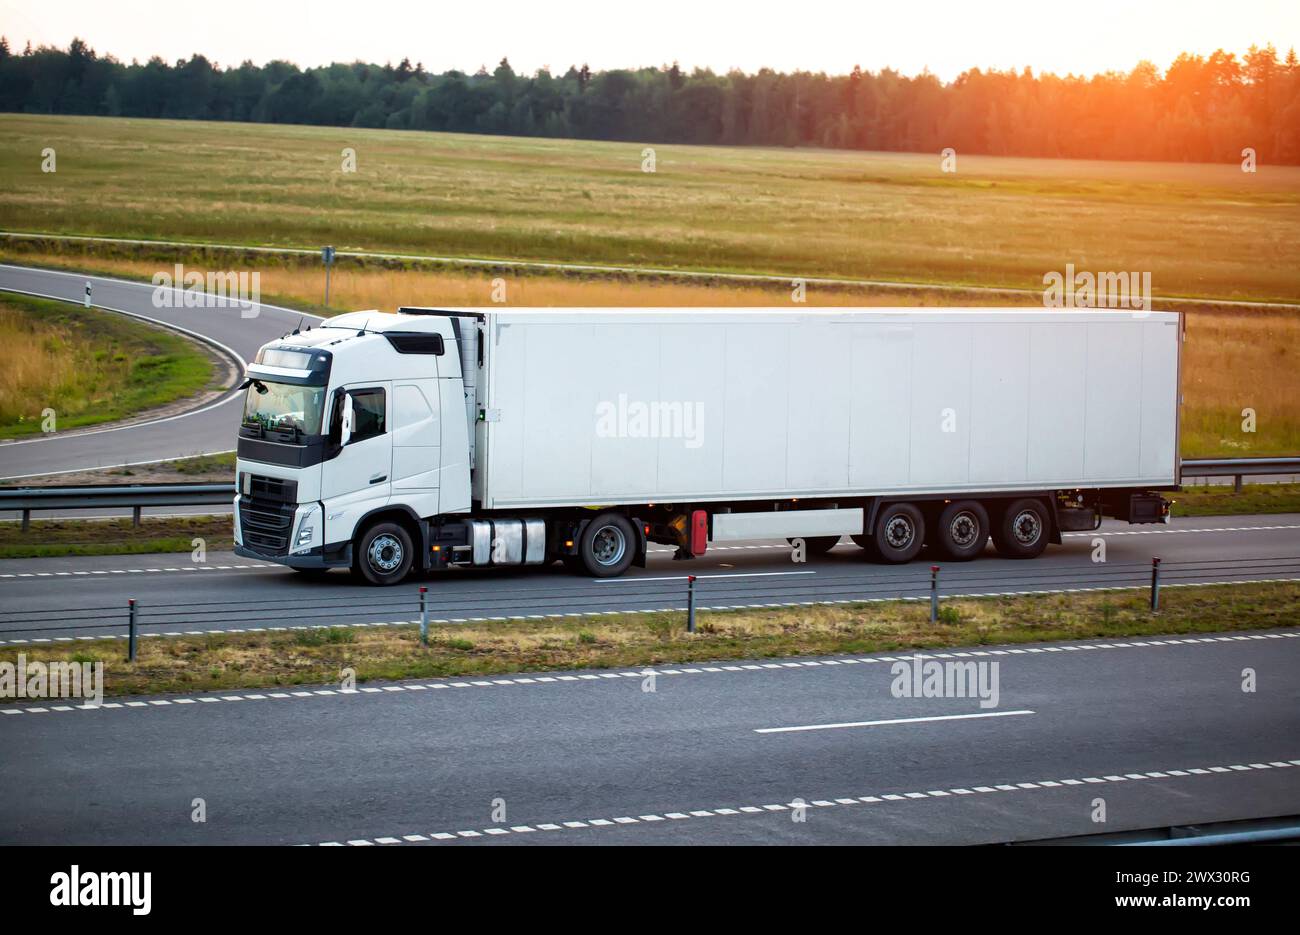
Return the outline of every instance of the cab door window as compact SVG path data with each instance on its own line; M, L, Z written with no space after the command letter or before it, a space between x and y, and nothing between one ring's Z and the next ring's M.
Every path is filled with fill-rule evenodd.
M383 388L351 390L353 406L353 427L350 444L385 434L387 430L386 419L386 394Z

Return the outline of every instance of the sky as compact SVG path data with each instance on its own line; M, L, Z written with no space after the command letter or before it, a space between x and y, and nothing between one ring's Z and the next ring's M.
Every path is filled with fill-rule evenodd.
M585 62L595 70L680 63L683 68L807 70L846 73L856 64L872 72L888 66L910 76L927 69L945 81L972 67L1088 74L1111 70L1126 71L1143 58L1164 69L1180 51L1207 54L1220 47L1241 54L1253 43L1300 48L1300 0L1078 0L1072 3L1038 0L807 0L728 2L716 0L493 0L312 0L0 0L0 30L17 52L29 41L63 47L75 36L125 62L158 55L171 62L198 52L224 66L283 58L305 67L339 61L398 62L405 57L431 71L492 69L504 55L519 73L549 66L555 73Z

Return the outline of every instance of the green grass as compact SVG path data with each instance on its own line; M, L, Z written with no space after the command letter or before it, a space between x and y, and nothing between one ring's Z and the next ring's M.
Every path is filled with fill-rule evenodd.
M1300 513L1300 484L1245 484L1241 494L1234 493L1231 486L1186 487L1182 492L1170 496L1176 502L1172 511L1175 516L1241 515L1252 514Z
M1014 286L1041 289L1043 274L1073 261L1080 270L1151 271L1156 294L1300 300L1300 167L1263 166L1253 175L1231 165L1098 162L962 156L958 174L941 173L938 154L868 153L798 149L656 146L657 173L641 172L642 144L513 138L397 131L0 114L0 228L112 236L370 250ZM41 173L37 154L47 145L58 151L58 173ZM356 149L358 172L342 174L340 150Z
M33 520L29 532L23 533L18 522L0 522L0 559L190 552L194 551L193 539L202 538L207 551L228 551L233 548L232 521L229 516L197 516L193 517L145 517L138 528L128 519L90 520L83 519Z
M44 431L44 411L53 410L58 431L112 421L198 393L209 386L215 376L212 361L195 343L174 333L117 314L24 296L0 294L0 438L20 437Z
M344 668L355 670L357 682L455 676L481 676L580 668L624 668L741 659L907 651L996 644L1168 634L1228 632L1300 625L1300 584L1276 583L1164 589L1160 613L1150 613L1145 591L944 600L945 620L931 624L924 604L897 602L864 605L700 613L697 633L685 633L683 614L631 614L556 621L509 621L430 627L430 645L421 646L415 626L285 632L211 634L193 637L151 637L141 641L137 663L126 663L121 641L0 647L0 660L14 660L20 650L32 661L68 660L72 655L105 661L105 692L114 695L168 692L197 692L338 683Z

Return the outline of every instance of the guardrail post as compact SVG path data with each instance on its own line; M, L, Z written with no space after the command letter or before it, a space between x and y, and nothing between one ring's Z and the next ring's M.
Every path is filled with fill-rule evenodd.
M937 585L938 574L940 570L940 566L933 564L930 568L931 575L930 588L930 622L934 623L938 621L939 601Z
M31 510L29 509L22 510L21 527L21 531L26 534L29 530L30 526Z
M137 604L135 599L128 599L128 605L129 625L128 648L128 662L135 662L137 657Z
M1240 494L1242 492L1243 484L1243 477L1240 473L1234 476L1234 493Z
M141 523L142 507L137 505L132 508L132 523L134 527L139 527Z
M695 633L695 586L696 576L692 575L687 575L688 587L688 602L687 633Z
M428 646L428 629L427 590L426 586L419 586L419 593L420 617L420 640L422 645Z
M1153 556L1152 561L1151 588L1150 597L1150 609L1153 613L1159 610L1159 597L1160 569L1161 559Z

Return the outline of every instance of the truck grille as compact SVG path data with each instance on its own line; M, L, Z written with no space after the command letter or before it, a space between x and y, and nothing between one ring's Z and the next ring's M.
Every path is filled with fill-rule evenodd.
M254 474L246 474L241 480L240 493L258 500L272 501L278 503L296 503L297 493L297 482L295 481Z
M277 555L286 554L295 510L293 505L280 507L270 504L255 503L245 497L241 497L239 505L240 524L244 545L266 554Z

